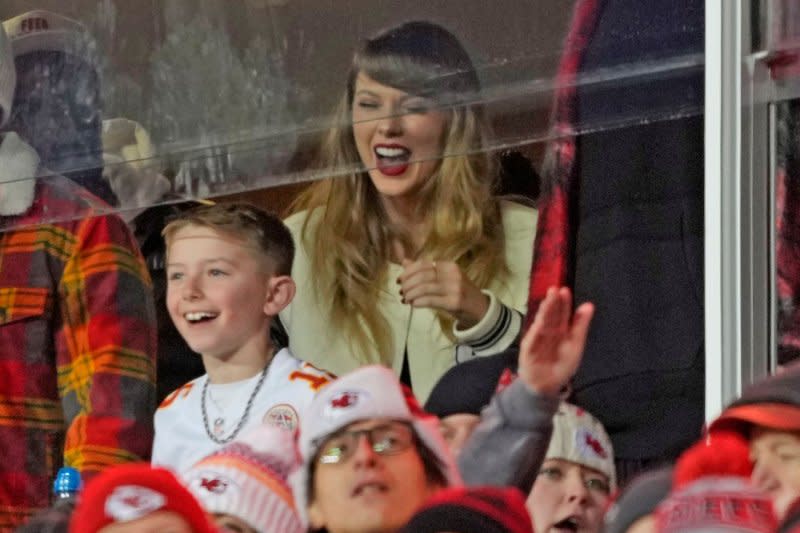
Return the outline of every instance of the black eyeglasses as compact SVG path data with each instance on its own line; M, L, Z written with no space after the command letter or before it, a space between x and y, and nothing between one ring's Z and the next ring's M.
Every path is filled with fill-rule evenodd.
M355 452L362 436L366 437L373 451L380 455L391 455L398 454L408 449L414 442L414 432L408 424L400 422L392 422L367 429L340 432L326 439L316 461L321 464L336 464L345 463Z

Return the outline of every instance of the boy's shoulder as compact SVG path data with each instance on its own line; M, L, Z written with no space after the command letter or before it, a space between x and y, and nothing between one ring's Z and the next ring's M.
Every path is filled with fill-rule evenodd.
M179 400L187 399L202 388L202 380L206 378L206 374L203 375L192 380L179 387L166 396L157 409L157 412L174 405ZM178 402L179 404L184 402Z
M272 363L277 371L276 374L288 382L296 385L309 387L313 392L317 391L328 383L337 378L334 374L318 368L311 364L295 357L288 348L283 348L275 355L275 359Z

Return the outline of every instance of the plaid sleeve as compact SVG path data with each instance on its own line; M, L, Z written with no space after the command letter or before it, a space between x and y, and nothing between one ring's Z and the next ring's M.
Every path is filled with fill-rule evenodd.
M155 407L155 377L156 335L155 312L148 273L129 231L122 220L114 215L85 219L78 224L74 252L67 260L59 288L59 299L62 324L56 336L59 393L62 400L66 429L64 463L90 474L114 463L149 459L153 436L152 420Z
M583 54L590 41L603 5L603 0L578 0L575 4L556 78L556 88L551 129L551 138L547 146L543 174L546 181L544 198L540 203L530 280L528 304L523 330L527 330L546 295L548 287L572 284L574 236L576 229L574 222L576 211L574 202L575 178L573 174L576 151L576 134L581 128L576 122L575 100L578 87Z

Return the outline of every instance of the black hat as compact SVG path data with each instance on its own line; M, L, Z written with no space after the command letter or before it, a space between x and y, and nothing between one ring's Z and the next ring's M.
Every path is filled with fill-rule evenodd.
M531 518L525 506L525 498L517 488L486 487L462 487L445 489L435 494L412 518L401 531L401 533L438 533L444 531L456 533L534 533Z
M639 519L654 512L656 508L668 495L672 486L672 467L665 467L660 469L644 473L634 478L618 496L605 515L605 533L624 533L635 522Z
M424 407L426 411L436 415L441 418L455 414L472 414L479 415L481 411L490 401L496 390L500 378L506 368L515 371L517 366L518 348L513 348L493 356L482 357L459 364L449 370L442 376L433 389Z

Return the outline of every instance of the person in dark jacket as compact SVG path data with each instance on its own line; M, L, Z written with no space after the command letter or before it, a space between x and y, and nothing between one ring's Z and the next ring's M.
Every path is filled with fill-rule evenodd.
M533 317L549 285L573 286L576 301L593 301L598 308L581 366L574 379L572 401L596 415L608 430L617 456L617 471L621 484L643 468L673 459L700 436L704 413L703 213L704 159L703 93L704 5L701 0L578 0L559 72L553 136L547 151L543 173L544 187L531 278L528 318ZM606 83L589 83L602 73Z
M102 174L102 112L100 66L97 45L85 26L77 21L47 10L34 10L2 22L11 42L18 79L12 114L9 118L9 129L16 132L37 151L45 168L69 178L109 204L117 206L117 198Z

